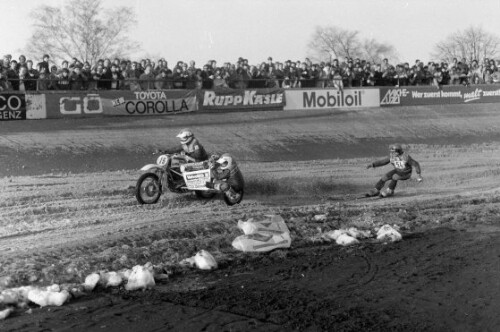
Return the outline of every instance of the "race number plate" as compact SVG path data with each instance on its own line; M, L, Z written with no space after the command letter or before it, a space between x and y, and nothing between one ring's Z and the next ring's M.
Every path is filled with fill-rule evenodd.
M205 185L206 183L210 181L211 177L210 176L210 171L209 169L205 169L203 170L196 171L190 172L184 172L183 175L187 188L190 189L194 190L201 189L207 189Z

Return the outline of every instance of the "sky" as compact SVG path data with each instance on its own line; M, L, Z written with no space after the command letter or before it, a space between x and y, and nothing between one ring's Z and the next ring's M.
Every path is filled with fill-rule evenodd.
M265 61L271 55L275 61L302 60L311 54L307 46L317 26L337 26L350 30L357 30L361 39L370 38L393 45L397 51L401 61L412 62L417 58L424 61L437 60L431 57L434 45L453 33L471 26L480 27L488 32L500 35L500 0L306 0L109 0L102 0L104 8L127 5L136 11L138 24L131 29L130 38L142 44L131 58L149 57L153 59L163 57L170 63L194 60L201 65L214 58L220 65L224 62L236 62L239 57L248 58L250 65ZM29 10L43 4L62 7L66 0L0 0L3 14L0 23L0 55L10 53L16 59L21 54L34 30L30 23Z

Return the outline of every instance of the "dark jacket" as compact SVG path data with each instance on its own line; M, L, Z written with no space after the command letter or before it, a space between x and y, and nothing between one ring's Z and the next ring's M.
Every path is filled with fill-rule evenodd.
M419 163L412 158L411 156L406 153L401 154L403 155L396 156L392 156L373 162L372 164L373 168L386 165L390 163L394 166L398 173L403 174L407 174L412 172L412 167L415 167L417 174L421 174L421 169Z

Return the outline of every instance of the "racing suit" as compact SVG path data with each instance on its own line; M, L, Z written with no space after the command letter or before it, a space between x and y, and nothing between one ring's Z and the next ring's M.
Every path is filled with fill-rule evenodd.
M193 138L189 143L185 144L180 144L182 145L178 148L170 150L165 150L169 153L179 153L184 152L186 156L193 158L195 162L199 162L204 161L209 159L208 155L206 151L196 138Z
M226 192L232 189L232 193L236 193L244 189L244 178L235 161L234 160L228 169L221 169L216 165L212 170L212 175L214 179L212 184L206 186L209 186L222 191L222 192Z
M388 186L393 192L397 185L397 181L402 180L408 180L411 176L413 167L415 167L416 172L420 177L421 171L420 164L416 161L407 153L404 153L400 155L392 155L389 157L370 163L372 168L378 167L386 165L390 163L394 166L394 169L385 174L377 183L375 186L376 189L380 191L384 186L385 182L390 181Z

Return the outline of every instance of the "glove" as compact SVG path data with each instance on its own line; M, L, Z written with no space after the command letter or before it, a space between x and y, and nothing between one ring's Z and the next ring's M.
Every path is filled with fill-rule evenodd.
M418 182L422 182L423 180L423 178L419 175L418 174L417 180Z
M373 164L371 163L367 165L366 168L366 169L373 168Z

